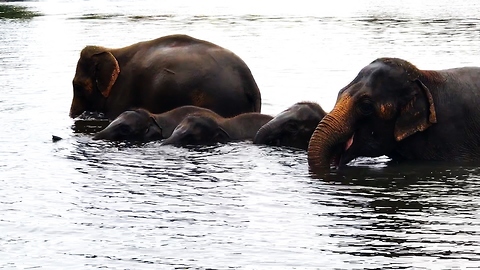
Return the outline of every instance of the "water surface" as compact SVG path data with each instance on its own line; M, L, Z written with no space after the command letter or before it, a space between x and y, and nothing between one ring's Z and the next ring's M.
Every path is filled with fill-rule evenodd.
M437 69L480 64L480 31L479 4L475 1L398 1L339 1L322 5L304 0L286 3L213 1L45 1L15 3L43 15L27 19L0 19L0 144L0 185L0 267L8 269L42 268L47 269L229 269L474 269L480 265L480 171L476 164L390 164L386 158L359 159L344 171L332 173L319 179L309 175L305 151L253 145L247 142L192 148L161 146L156 142L138 145L93 141L90 134L73 133L68 112L72 97L72 81L80 51L86 44L119 47L165 35L181 33L214 42L235 52L249 65L262 92L262 112L274 115L298 101L317 101L328 111L333 107L338 91L352 80L360 69L378 57L401 57L424 69ZM62 136L63 140L53 143L51 135Z

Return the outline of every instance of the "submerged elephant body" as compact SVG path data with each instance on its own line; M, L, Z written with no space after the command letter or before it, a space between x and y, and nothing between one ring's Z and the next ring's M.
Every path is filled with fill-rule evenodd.
M273 118L272 116L258 113L244 113L231 118L224 118L219 115L215 116L203 114L193 114L186 117L175 129L170 137L163 141L162 145L209 145L217 143L223 143L233 141L253 140L258 129Z
M270 121L260 128L254 139L254 144L263 144L277 146L284 146L297 148L307 150L310 138L321 119L326 115L326 113L319 104L312 102L299 102L277 115Z
M312 172L320 172L329 168L332 162L337 166L341 166L360 156L373 157L385 155L397 160L454 161L480 161L480 67L467 67L442 70L420 70L407 61L396 58L380 58L363 68L354 80L340 91L335 107L320 122L311 138L308 150L308 160Z
M189 115L195 113L199 115L213 116L217 117L219 115L208 109L195 106L185 105L160 114L154 114L144 109L139 109L126 111L121 114L115 119L104 129L94 135L93 139L96 140L129 141L146 142L156 140L161 140L170 137L173 131L182 120Z
M260 112L261 106L261 94L250 70L243 60L230 51L212 43L183 35L173 35L134 44L123 48L111 49L98 46L87 46L81 52L73 82L74 93L69 115L73 118L87 111L104 113L109 119L113 119L121 113L132 108L143 108L153 113L161 113L183 105L193 105L210 109L225 117L230 117L247 112Z

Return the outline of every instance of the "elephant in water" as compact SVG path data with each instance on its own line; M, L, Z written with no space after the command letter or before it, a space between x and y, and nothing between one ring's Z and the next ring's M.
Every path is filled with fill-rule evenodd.
M110 140L119 141L123 140L128 141L146 142L156 140L161 140L170 137L170 136L175 128L187 115L195 113L209 116L218 117L218 114L208 109L189 105L185 105L160 114L154 114L144 109L139 109L123 112L104 129L97 133L93 137L94 140Z
M272 119L272 116L258 113L246 113L230 118L224 118L220 116L216 116L201 114L193 114L188 116L176 127L171 136L162 142L162 145L209 145L217 143L223 143L231 141L239 141L248 140L252 141L259 128Z
M86 111L104 114L109 119L113 119L123 112L132 108L143 108L153 113L161 113L185 105L193 105L210 109L225 117L230 117L247 112L261 112L261 94L250 70L244 61L232 52L215 44L183 35L171 35L152 40L137 43L126 47L113 49L97 46L87 46L81 51L73 81L73 98L70 110L70 117L74 118Z
M263 144L277 146L284 146L297 148L307 150L310 138L319 122L327 114L320 105L314 102L298 102L276 116L270 121L260 128L255 137L253 142L256 144Z
M480 67L465 67L442 70L421 70L405 60L394 58L379 58L362 69L354 80L339 91L337 102L332 111L321 120L311 138L308 150L308 163L312 172L319 173L329 170L331 165L342 166L359 156L374 157L386 155L395 160L450 161L467 162L480 160Z

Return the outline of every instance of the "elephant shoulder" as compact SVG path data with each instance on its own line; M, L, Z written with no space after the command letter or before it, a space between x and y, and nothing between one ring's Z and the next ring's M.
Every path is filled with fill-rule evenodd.
M149 41L150 45L162 47L185 47L197 45L202 45L208 47L217 48L221 48L221 47L215 44L205 40L195 38L188 35L181 34L177 34L175 35L171 35L165 36L152 40Z

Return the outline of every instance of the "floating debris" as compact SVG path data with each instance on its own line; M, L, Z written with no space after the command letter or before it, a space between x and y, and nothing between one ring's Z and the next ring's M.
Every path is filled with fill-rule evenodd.
M63 139L63 138L60 137L55 135L52 135L52 141L55 142L56 142Z

